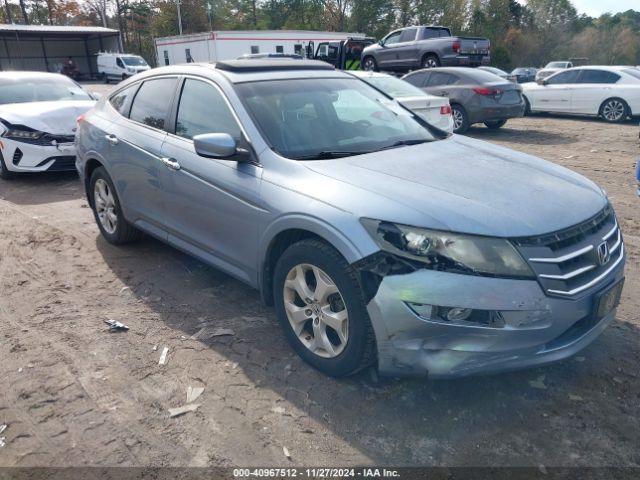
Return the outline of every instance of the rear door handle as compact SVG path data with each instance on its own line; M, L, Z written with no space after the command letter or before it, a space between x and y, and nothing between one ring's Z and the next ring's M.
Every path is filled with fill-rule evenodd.
M162 157L161 160L164 165L170 169L175 171L180 170L180 164L173 158Z
M118 144L118 139L116 135L112 134L108 134L104 136L106 137L105 138L110 145L114 146Z

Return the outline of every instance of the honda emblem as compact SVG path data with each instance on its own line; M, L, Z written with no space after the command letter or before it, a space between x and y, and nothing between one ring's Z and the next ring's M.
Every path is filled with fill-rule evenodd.
M598 262L601 266L606 264L609 262L610 258L610 253L608 243L605 241L598 246L597 251Z

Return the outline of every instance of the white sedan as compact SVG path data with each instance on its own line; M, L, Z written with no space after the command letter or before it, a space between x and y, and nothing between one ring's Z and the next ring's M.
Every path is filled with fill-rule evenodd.
M551 112L584 115L598 116L609 122L622 122L631 116L640 115L640 69L626 66L585 66L567 69L553 75L543 81L522 84L526 104L527 112Z
M0 178L7 179L19 172L34 172L75 170L75 147L74 140L76 125L76 119L94 106L96 100L79 85L68 77L58 74L39 72L1 72L0 77Z
M434 126L449 133L453 133L453 119L449 99L428 94L411 84L401 79L387 74L370 71L347 71L351 74L357 77L381 91Z

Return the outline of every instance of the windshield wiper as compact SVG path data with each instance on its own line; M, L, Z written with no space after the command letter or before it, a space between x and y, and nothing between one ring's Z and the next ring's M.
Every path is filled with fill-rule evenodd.
M297 160L313 160L332 159L369 153L368 151L321 151L316 153L307 155L290 157Z
M384 150L405 146L415 145L425 143L430 141L431 140L421 139L417 139L413 140L401 140L394 143L381 148L378 150Z

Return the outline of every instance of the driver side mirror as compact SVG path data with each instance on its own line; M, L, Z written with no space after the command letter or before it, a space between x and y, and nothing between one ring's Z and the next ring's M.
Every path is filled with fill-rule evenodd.
M542 86L546 86L548 83L549 82L545 79L539 79L538 78L537 83Z
M230 135L226 133L208 133L197 135L193 137L194 147L197 154L205 158L226 159L238 155L242 156L237 161L242 161L249 156L249 152L244 149L238 148L235 139Z
M384 40L380 39L382 40L380 40L377 42L380 46L384 46Z

